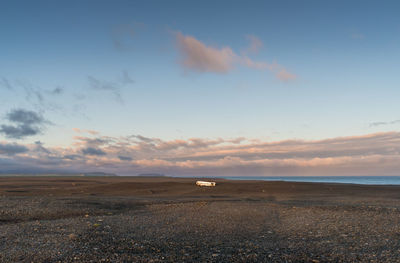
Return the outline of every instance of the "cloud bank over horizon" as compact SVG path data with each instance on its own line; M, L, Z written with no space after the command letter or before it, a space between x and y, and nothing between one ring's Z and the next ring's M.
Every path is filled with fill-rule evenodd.
M124 175L134 175L142 173L161 173L170 175L189 176L255 176L296 175L397 175L400 168L400 132L377 133L358 136L341 137L314 141L300 140L290 140L266 142L247 139L242 137L230 139L219 138L215 139L193 138L188 139L166 140L135 135L120 137L103 136L91 131L75 129L74 143L68 147L47 147L39 142L32 144L23 144L0 142L0 170L27 172L40 170L80 172L97 171L108 172Z

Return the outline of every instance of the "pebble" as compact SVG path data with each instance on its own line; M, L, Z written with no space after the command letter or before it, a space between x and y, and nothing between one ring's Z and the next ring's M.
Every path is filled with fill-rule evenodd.
M400 232L400 222L399 209L391 209L398 201L383 203L370 201L374 210L365 205L360 206L354 201L351 206L338 202L321 206L296 200L296 209L291 209L294 205L290 203L241 201L205 202L171 202L167 204L155 200L139 207L134 199L92 197L88 199L67 199L13 198L5 197L0 200L0 262L19 262L22 258L27 262L209 262L382 262L396 262L400 257L397 240ZM116 207L128 207L121 211Z

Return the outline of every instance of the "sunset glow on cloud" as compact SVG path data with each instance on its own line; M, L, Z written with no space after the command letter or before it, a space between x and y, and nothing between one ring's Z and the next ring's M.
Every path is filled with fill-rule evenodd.
M166 173L172 175L239 175L243 173L250 175L316 175L322 171L326 174L332 175L339 172L344 171L349 175L370 175L385 167L387 175L395 175L400 167L400 133L395 132L370 134L361 136L343 137L315 141L289 140L272 142L252 141L245 138L223 139L209 139L193 138L185 140L175 140L167 141L157 138L149 138L138 135L119 137L101 136L91 131L84 133L80 130L74 129L77 133L82 134L74 137L74 143L69 148L57 147L47 147L39 142L32 144L12 144L5 142L0 142L0 154L7 156L1 160L2 166L12 170L24 169L60 171L76 172L98 170L128 175L133 175L148 172Z
M208 46L191 36L185 36L179 32L176 35L179 50L182 57L181 64L186 69L202 72L226 73L233 69L235 64L240 64L252 69L265 70L265 69L275 73L277 78L284 81L292 80L296 79L296 75L290 73L282 66L275 63L271 64L261 61L255 61L245 55L237 55L230 47L226 46L219 49L214 47ZM257 53L262 46L261 40L254 36L247 36L250 40L250 44L248 51L255 53Z

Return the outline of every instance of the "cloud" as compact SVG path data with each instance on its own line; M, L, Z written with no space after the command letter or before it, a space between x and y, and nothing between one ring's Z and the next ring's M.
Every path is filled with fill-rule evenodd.
M63 156L64 159L73 160L80 159L82 156L75 154L71 154Z
M154 141L158 141L144 136L138 135L134 135L130 137L136 138L140 140L145 142L152 143Z
M28 152L30 150L25 146L14 143L1 143L0 141L0 154L12 155L16 155L16 154Z
M136 82L131 78L130 74L126 71L123 71L122 78L121 76L120 82L123 84L132 84Z
M375 127L384 125L388 125L399 124L400 122L400 120L393 120L395 121L383 122L376 122L370 123L370 127Z
M111 92L114 96L116 100L122 103L123 101L121 94L121 89L126 86L134 83L133 79L132 79L128 73L129 72L123 71L122 76L115 81L111 81L101 80L92 76L88 76L88 79L90 87L94 90L101 91L107 91Z
M26 95L26 100L31 102L33 103L37 102L37 104L42 105L44 104L44 97L42 93L39 89L28 86L24 86L25 91Z
M276 77L281 80L284 81L288 81L293 80L297 78L297 76L293 74L288 72L285 68L281 68L283 69L280 69L280 71L276 73Z
M276 77L278 79L284 82L295 80L297 77L296 75L289 72L284 67L280 65L275 62L271 64L269 64L265 62L257 62L252 60L248 57L246 56L242 56L240 60L241 63L246 66L253 69L262 70L266 69L272 72Z
M8 80L9 79L7 79L3 77L0 79L0 85L4 87L9 90L13 90L13 87Z
M0 133L3 133L7 138L21 139L26 137L35 135L39 134L43 131L45 123L49 123L42 117L42 115L36 112L22 109L14 109L6 115L6 119L12 124L4 124L0 125Z
M248 35L247 34L246 39L249 40L250 44L246 51L246 52L253 53L258 53L259 51L263 46L263 44L261 40L257 37L253 35Z
M72 130L77 133L88 133L92 135L96 135L100 133L99 132L92 130L86 130L77 128L73 128Z
M135 23L134 25L130 24L124 24L116 26L113 28L111 33L113 44L116 49L120 51L126 51L133 50L134 44L134 37L135 39L137 28L142 24Z
M52 152L50 151L46 148L45 148L43 143L40 141L35 141L35 146L34 150L37 152L41 152L44 153L49 154Z
M7 138L21 139L25 137L36 135L40 133L40 128L31 126L23 125L14 126L10 125L4 125L4 124L0 126L0 133L1 133L5 134Z
M88 80L91 88L95 90L111 91L111 92L115 97L118 101L122 101L122 98L120 92L120 88L118 84L119 83L115 83L98 79L94 77L90 76L88 76Z
M25 145L16 145L4 143L0 146L2 153L7 155L7 167L14 164L32 169L87 171L97 170L122 174L136 174L156 171L164 174L205 176L227 175L231 176L262 175L373 175L397 175L400 168L400 132L386 132L355 136L342 137L319 140L297 140L269 141L251 140L244 138L218 138L214 139L204 138L197 138L166 140L138 135L115 137L97 135L81 136L75 136L72 144L66 147L46 147L46 152L38 148L43 146L41 142Z
M7 118L9 121L25 125L31 125L43 123L44 121L43 117L39 114L35 112L22 109L16 109L14 110L13 110L7 114Z
M176 37L178 45L182 58L181 63L186 69L190 69L195 71L204 72L209 72L226 73L233 67L233 63L236 57L236 55L230 47L224 47L219 49L214 47L207 46L198 40L191 36L184 36L181 32L176 33Z
M127 156L123 156L119 155L118 158L122 161L131 161L134 159L131 157Z
M243 55L238 55L228 46L219 48L217 47L208 46L192 36L184 35L180 32L176 32L175 35L177 44L177 48L180 54L180 65L186 70L198 72L228 73L238 64L254 69L261 70L269 70L274 73L279 80L287 81L296 79L296 75L290 73L282 66L276 63L271 64L263 61L255 61L245 54L248 53L257 53L262 46L261 40L254 36L250 36L246 37L251 41L250 46Z
M252 60L248 57L247 56L243 56L240 61L241 61L242 64L250 68L261 70L265 69L274 70L274 66L272 65L270 65L264 62L257 62Z
M55 88L49 92L51 95L60 95L64 93L64 89L60 87L57 87Z
M46 90L40 87L33 85L30 81L23 79L18 79L13 81L12 87L10 83L7 79L3 79L9 88L15 91L18 98L22 99L36 109L40 111L51 110L60 110L60 105L53 103L52 99L48 100L48 96L57 95L62 93L62 88L56 88L52 90ZM20 96L19 92L23 94L23 96ZM1 79L0 84L1 86Z
M101 156L106 155L106 153L100 149L95 148L91 147L87 147L87 148L82 149L82 153L85 155L90 155Z
M77 145L86 145L90 147L98 147L103 145L107 145L111 143L112 143L113 138L103 136L101 137L94 138L90 137L78 136L74 136L73 138L78 141L74 144Z

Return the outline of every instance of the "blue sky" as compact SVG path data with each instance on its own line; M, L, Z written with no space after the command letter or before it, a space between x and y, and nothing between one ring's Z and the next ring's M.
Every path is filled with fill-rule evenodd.
M18 154L0 150L5 160L24 164L30 160L61 159L69 151L81 156L82 163L69 163L65 169L103 169L104 158L113 163L112 154L118 155L115 145L79 145L77 135L114 138L114 142L133 135L139 135L158 140L152 144L197 138L204 140L246 138L240 144L249 145L256 142L312 141L343 137L352 138L400 131L400 116L398 66L400 59L400 22L398 1L251 1L110 1L2 1L0 8L0 115L1 121L0 140L4 149L13 146L26 146L29 150ZM179 145L175 152L160 153L153 149L153 155L142 155L142 149L135 144L133 153L122 148L117 151L132 153L131 169L141 161L170 158L184 147ZM12 113L30 116L37 115L41 121L33 126L28 126L19 119L12 118ZM102 149L106 155L84 157L82 146ZM39 141L51 153L39 155L34 150ZM97 131L87 134L77 130Z

